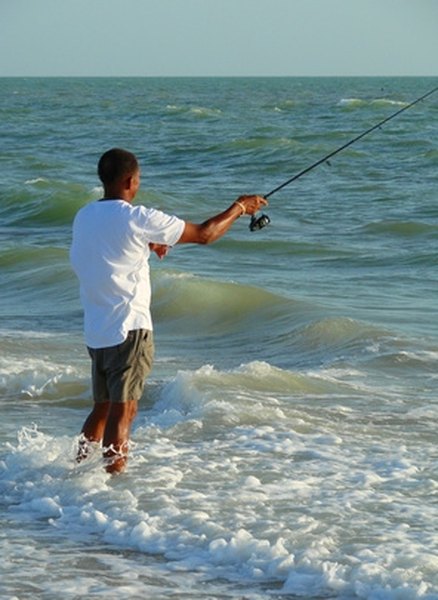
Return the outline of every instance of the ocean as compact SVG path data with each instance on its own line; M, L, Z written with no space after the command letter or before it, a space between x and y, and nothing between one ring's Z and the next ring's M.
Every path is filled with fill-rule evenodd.
M247 216L239 219L225 237L211 246L176 246L163 261L151 257L156 360L134 423L128 471L113 478L103 470L99 448L79 466L74 460L79 432L91 405L89 358L84 345L78 285L68 260L72 221L77 210L103 193L95 171L101 153L117 145L138 154L143 182L136 201L198 223L220 212L242 193L264 194L436 86L434 78L328 78L0 78L0 283L0 506L2 567L0 597L11 600L101 598L171 600L258 600L297 599L438 600L438 302L438 93L432 95L269 198L270 226L251 233Z

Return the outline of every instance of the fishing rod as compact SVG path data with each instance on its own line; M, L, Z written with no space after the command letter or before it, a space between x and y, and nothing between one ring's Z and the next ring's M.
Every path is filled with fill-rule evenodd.
M263 198L267 199L274 194L298 179L329 159L388 122L434 93L438 90L438 87L435 88L403 107L355 137L304 169L286 181L276 187L266 194ZM251 220L250 227L250 231L255 231L263 228L270 223L269 215L263 214L257 218L254 214Z

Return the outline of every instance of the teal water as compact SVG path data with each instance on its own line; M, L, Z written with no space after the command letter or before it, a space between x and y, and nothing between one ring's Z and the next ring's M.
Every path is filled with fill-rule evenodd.
M102 193L95 173L98 157L111 146L122 146L138 154L143 172L138 201L198 222L222 210L241 193L265 193L438 84L433 78L361 78L199 79L0 79L0 412L0 511L3 557L2 598L123 597L135 598L341 598L438 599L437 463L438 279L438 94L433 95L270 198L270 227L250 233L247 219L240 219L226 237L209 247L176 247L162 263L152 258L157 359L134 429L130 466L126 474L114 480L102 472L98 455L78 467L73 460L77 436L90 404L89 365L82 338L82 318L76 281L68 263L71 223L78 208Z

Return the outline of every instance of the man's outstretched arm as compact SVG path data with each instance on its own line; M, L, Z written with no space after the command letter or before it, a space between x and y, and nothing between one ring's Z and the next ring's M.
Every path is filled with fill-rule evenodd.
M208 219L200 224L186 222L184 230L177 243L185 243L208 244L212 243L224 235L238 218L244 214L253 215L262 207L267 205L267 201L263 197L255 195L245 195L239 197L228 209Z

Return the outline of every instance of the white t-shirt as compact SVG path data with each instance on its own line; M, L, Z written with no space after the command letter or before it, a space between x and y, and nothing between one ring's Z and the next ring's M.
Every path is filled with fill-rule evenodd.
M174 216L170 216L160 211L139 205L134 207L128 202L116 199L93 202L79 210L74 220L72 245L70 252L71 264L79 280L81 301L84 311L84 328L86 345L92 348L109 347L125 341L129 329L153 329L150 310L151 290L148 259L150 255L149 242L174 246L183 233L184 221Z

